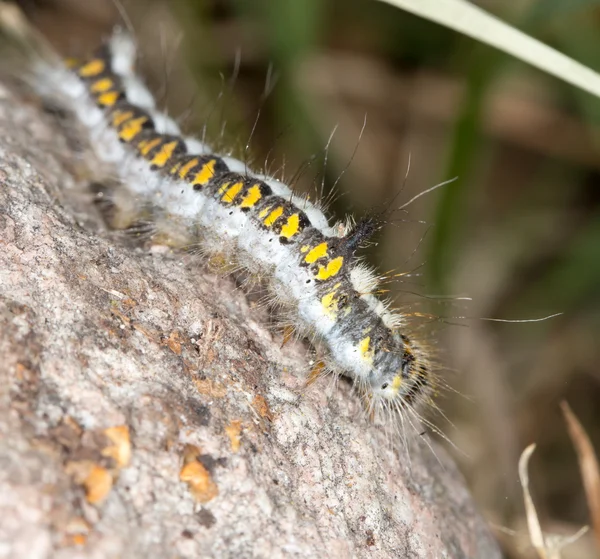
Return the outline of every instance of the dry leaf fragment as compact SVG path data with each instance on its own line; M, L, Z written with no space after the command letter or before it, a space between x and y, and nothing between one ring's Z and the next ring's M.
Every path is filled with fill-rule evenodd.
M317 380L321 377L325 370L325 363L321 361L317 361L313 366L306 381L306 385L309 386L313 384Z
M65 532L62 545L67 546L82 546L86 544L91 528L90 524L82 517L74 517L68 521L68 523L65 528Z
M258 394L254 396L252 403L252 407L254 408L261 418L271 421L273 420L273 414L269 407L267 402L263 396Z
M192 494L197 501L201 503L207 503L218 495L218 488L207 469L199 461L195 461L184 465L180 473L180 480L187 483Z
M221 398L225 396L227 392L227 388L221 384L216 382L211 379L200 379L194 381L195 387L196 385L198 391L202 394L217 398Z
M224 428L230 440L232 452L237 453L240 448L241 434L242 424L240 420L232 420L229 425Z
M181 355L182 351L181 341L179 333L176 331L172 331L169 337L165 339L163 343L168 346L171 351L177 355Z
M117 468L121 469L129 465L131 458L131 445L129 427L125 425L108 428L104 430L104 433L114 445L109 446L102 450L102 455L112 458L115 461Z
M188 484L190 490L195 499L201 503L207 503L218 495L218 487L212 478L211 474L197 458L201 450L193 445L186 445L184 452L184 464L180 472L180 480Z
M284 347L293 337L295 332L295 328L290 326L286 326L284 329L283 333L282 342L280 348L280 349Z
M113 485L113 478L109 471L105 468L96 464L92 468L87 478L85 479L83 484L86 490L86 497L89 503L94 504L99 504L107 497Z
M575 448L577 454L581 474L592 521L592 524L597 546L600 552L600 474L598 462L593 446L584 428L565 400L560 405L568 428L569 434Z
M113 477L107 469L100 465L88 460L69 462L66 467L67 473L73 476L76 482L85 488L87 501L91 504L100 504L108 495L113 485Z

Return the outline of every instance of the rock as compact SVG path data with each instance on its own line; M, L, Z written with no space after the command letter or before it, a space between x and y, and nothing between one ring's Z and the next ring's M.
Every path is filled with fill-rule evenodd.
M445 453L423 436L414 438L408 452L393 449L380 426L369 423L348 382L320 379L307 387L307 351L299 344L282 345L281 336L268 330L263 310L250 303L232 281L207 274L190 256L133 248L99 227L80 173L89 166L76 129L64 129L53 116L3 87L0 102L0 558L263 557L500 557L500 551L474 506L460 474Z

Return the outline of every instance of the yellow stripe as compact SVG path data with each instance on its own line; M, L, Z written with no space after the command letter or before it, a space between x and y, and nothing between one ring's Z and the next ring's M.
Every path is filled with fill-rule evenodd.
M256 184L251 186L246 195L243 199L240 205L240 208L253 208L262 197L260 186Z
M125 111L127 112L120 111L116 111L113 115L112 119L112 123L116 128L122 124L133 117L134 115L132 111Z
M79 75L82 77L91 77L96 76L102 73L105 69L105 62L100 59L95 59L82 66L79 70Z
M333 290L325 294L321 299L321 303L324 310L326 314L330 317L335 319L337 312L339 308L339 297L337 297L337 290L341 287L342 283L338 283L334 285Z
M286 223L282 228L281 232L281 236L289 239L289 238L298 233L299 229L299 214L292 214L288 219Z
M161 138L155 138L148 140L144 140L138 144L138 149L140 153L144 156L148 155L149 152L161 142Z
M329 293L328 293L322 297L321 302L324 307L329 310L333 310L333 306L336 301L335 300L336 291L335 290Z
M127 142L129 142L138 135L141 131L144 123L148 122L148 117L142 116L143 117L136 118L126 122L119 132L119 138Z
M282 214L284 210L285 209L281 206L280 206L276 208L264 219L264 223L266 227L271 227L275 222Z
M223 202L228 203L233 203L235 198L243 188L243 182L237 182L231 186L223 196L222 198Z
M402 384L402 378L400 375L396 375L393 379L392 384L392 389L396 392L398 392Z
M329 293L322 297L321 302L323 308L328 316L332 318L336 318L338 308L337 307L338 300L335 296L336 292L334 291Z
M362 355L366 354L369 350L370 342L370 337L365 338L359 342L359 350Z
M219 196L222 196L229 187L231 184L232 183L228 181L228 182L223 183L217 192L218 197Z
M92 93L100 93L105 92L109 90L113 87L114 83L112 79L108 78L102 78L102 79L95 81L92 85L90 89Z
M318 245L308 252L305 258L305 263L311 264L323 257L327 256L327 251L328 247L326 241Z
M321 266L320 265L319 270L316 276L317 279L323 281L328 279L336 275L340 270L343 264L344 257L339 256L330 261L325 267Z
M105 106L112 106L118 101L120 94L118 91L110 91L100 95L97 100L100 105Z
M178 141L173 141L162 145L158 152L151 161L151 164L157 166L161 168L164 167L172 155L174 151L178 145Z
M259 214L259 218L261 219L265 217L269 212L271 210L272 206L268 206L262 210Z
M179 176L181 179L185 179L189 171L199 163L199 162L198 158L193 158L180 168L178 172ZM173 171L176 172L178 171Z
M205 185L211 180L214 175L214 167L217 161L213 159L203 165L202 169L196 174L192 182L192 185Z
M372 352L370 349L370 337L367 336L366 338L362 339L359 343L358 348L361 354L361 356L367 360L372 360Z
M181 161L177 161L169 170L169 172L172 176L173 175L177 174L181 167L182 162Z

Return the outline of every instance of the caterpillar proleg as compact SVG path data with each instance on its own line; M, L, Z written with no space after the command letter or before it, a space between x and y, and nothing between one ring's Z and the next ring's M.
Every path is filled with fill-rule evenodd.
M71 111L88 134L96 157L114 170L119 185L107 194L113 206L112 227L126 230L141 222L151 222L155 241L179 248L195 246L204 254L261 281L280 308L281 319L313 344L326 370L352 378L370 413L390 414L412 408L429 397L432 384L431 364L424 349L408 332L407 317L390 309L387 302L377 297L378 275L358 259L356 252L377 228L371 220L331 223L319 205L293 192L289 186L271 176L251 171L244 162L226 154L216 154L210 145L183 135L177 123L157 108L153 96L134 72L136 53L133 37L119 30L91 58L64 63L53 57L39 56L32 62L33 85L38 94Z

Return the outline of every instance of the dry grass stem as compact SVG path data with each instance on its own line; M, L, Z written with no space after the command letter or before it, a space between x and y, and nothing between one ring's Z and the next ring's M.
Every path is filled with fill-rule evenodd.
M561 407L568 429L570 437L576 450L587 501L590 512L594 534L599 551L600 549L600 475L598 461L592 444L584 428L566 401L562 401Z
M576 541L587 532L589 526L584 526L571 536L565 537L561 535L550 534L545 536L542 531L537 512L529 490L529 486L528 463L537 445L531 443L523 452L519 460L519 476L522 486L524 497L526 516L528 525L530 540L540 559L561 559L561 550L568 545Z
M523 490L526 514L531 543L536 550L541 559L551 559L547 553L546 546L535 506L529 490L529 484L528 465L530 458L534 451L536 446L535 444L530 444L523 452L519 460L519 476Z

